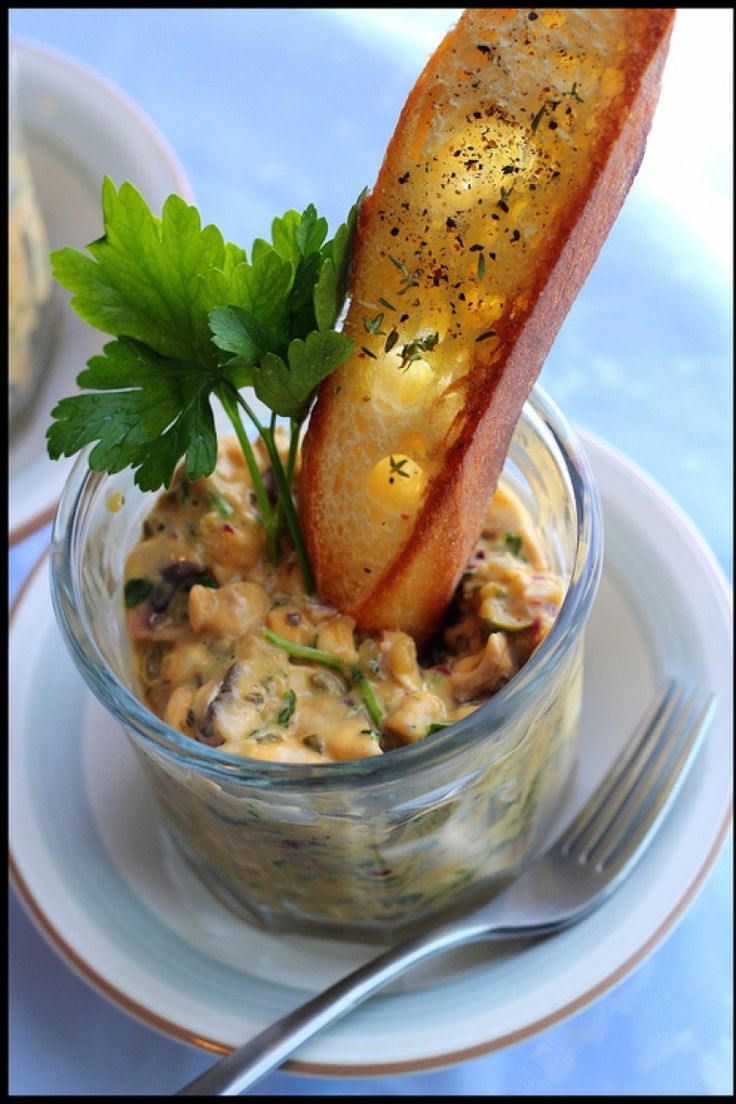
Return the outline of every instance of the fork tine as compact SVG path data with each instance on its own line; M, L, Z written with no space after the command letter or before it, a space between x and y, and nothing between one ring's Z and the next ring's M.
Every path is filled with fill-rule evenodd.
M631 781L635 779L662 727L670 716L676 700L682 694L682 684L675 680L668 680L662 687L660 693L635 729L614 768L598 787L565 831L560 841L563 854L569 854L572 850L589 849L600 836L600 821L603 814L618 807L616 800L628 791Z
M668 810L680 789L695 758L714 711L716 696L693 689L687 693L682 709L667 726L667 734L660 749L631 790L626 803L608 831L588 858L594 858L596 871L603 872L624 865L639 845L656 826Z
M672 727L686 705L686 687L675 679L666 684L661 700L661 705L649 722L641 727L633 749L633 755L627 756L623 770L617 772L613 786L609 786L601 796L599 806L586 829L577 840L575 846L579 861L588 862L602 838L608 839L613 825L628 812L627 806L633 792L652 772L653 764L658 763L678 729Z

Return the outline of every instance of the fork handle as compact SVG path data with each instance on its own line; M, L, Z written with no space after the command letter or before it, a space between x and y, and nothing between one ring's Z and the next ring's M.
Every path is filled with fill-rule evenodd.
M520 931L501 928L491 932L486 924L449 924L409 939L385 951L271 1025L248 1042L223 1058L174 1095L238 1095L278 1065L303 1043L323 1028L344 1015L405 970L427 958L450 948L482 938L518 936Z

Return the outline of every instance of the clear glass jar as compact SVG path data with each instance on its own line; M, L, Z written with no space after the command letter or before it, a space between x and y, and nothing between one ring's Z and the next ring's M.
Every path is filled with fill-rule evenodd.
M86 453L79 458L60 502L52 539L52 588L56 615L82 677L127 733L158 796L164 825L195 872L244 917L269 929L387 942L487 897L510 880L541 842L558 807L575 763L581 705L583 636L601 574L602 538L598 498L588 463L574 431L542 391L536 388L516 429L504 474L531 512L553 568L568 581L566 597L552 630L525 666L498 694L462 721L419 742L376 757L314 766L247 760L192 741L147 711L136 695L131 648L125 632L122 591L125 558L153 501L134 486L130 471L111 476L89 472Z

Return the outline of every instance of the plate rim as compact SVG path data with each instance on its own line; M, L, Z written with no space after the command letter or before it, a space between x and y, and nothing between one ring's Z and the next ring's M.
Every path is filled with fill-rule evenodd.
M721 822L699 867L668 913L640 946L601 978L567 1003L519 1028L482 1043L426 1057L375 1063L338 1063L289 1059L280 1068L295 1073L333 1077L362 1077L419 1073L454 1065L500 1050L540 1033L580 1011L620 982L658 946L683 915L700 891L720 854L731 824L734 797L731 793ZM138 1020L169 1037L214 1054L229 1054L233 1048L195 1032L153 1012L118 989L89 965L72 949L33 896L9 847L10 875L19 897L34 924L44 938L69 966L101 995ZM685 526L705 557L727 606L732 606L731 591L724 574L710 547L683 509L647 472L609 443L584 430L581 434L584 446L589 442L605 454L609 460L623 466L660 498ZM20 588L10 608L9 629L48 557L50 550L44 549Z
M484 1043L428 1058L369 1064L339 1064L288 1059L279 1068L293 1073L338 1077L363 1077L427 1072L462 1063L506 1048L542 1032L582 1010L620 982L655 949L684 913L700 891L721 851L732 820L732 800L711 846L701 867L673 909L646 941L611 973L575 999L555 1011L516 1030ZM67 943L42 910L28 888L9 849L9 865L11 878L19 898L38 931L72 970L101 995L145 1025L194 1048L218 1055L230 1054L234 1049L159 1016L121 992L89 966ZM42 556L34 569L35 573L46 556Z
M108 99L114 101L119 109L135 122L136 128L145 130L160 153L171 177L171 187L191 204L195 202L194 191L179 157L165 134L136 101L112 80L85 62L63 51L22 35L11 35L9 41L11 48L30 55L35 58L80 75L94 88L100 89ZM11 548L53 520L60 496L56 492L52 502L29 517L8 526L8 546Z

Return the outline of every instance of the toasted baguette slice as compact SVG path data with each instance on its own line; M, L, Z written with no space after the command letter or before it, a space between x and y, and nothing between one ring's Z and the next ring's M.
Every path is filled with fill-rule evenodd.
M356 353L322 387L304 440L301 500L302 523L320 594L367 629L400 628L423 640L433 631L453 593L479 531L522 408L556 334L597 255L638 169L657 98L674 14L673 9L468 9L428 62L405 105L372 194L365 200L359 222L345 329L356 342Z

